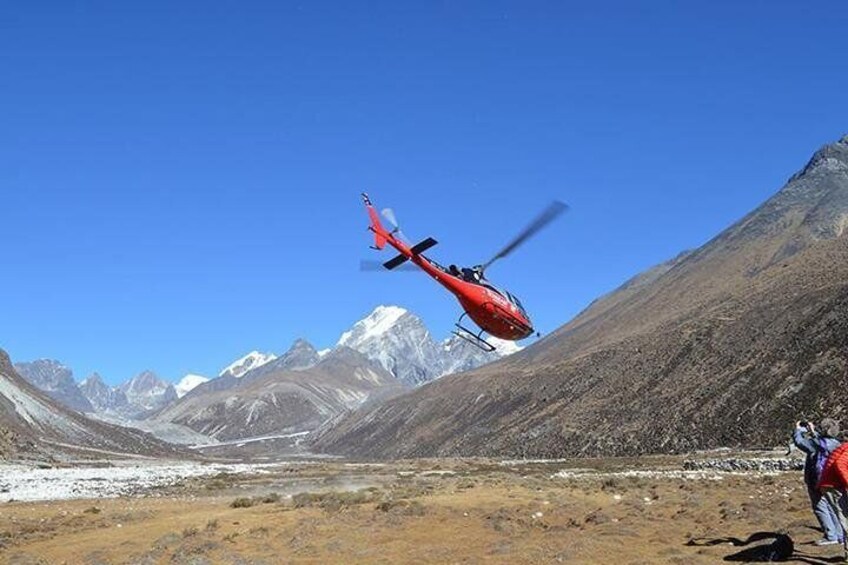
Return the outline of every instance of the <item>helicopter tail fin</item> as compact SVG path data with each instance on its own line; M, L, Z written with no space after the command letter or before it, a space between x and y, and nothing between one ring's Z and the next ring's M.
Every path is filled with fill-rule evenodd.
M367 194L363 192L362 197L368 213L370 221L369 230L373 232L375 237L375 243L374 248L378 250L382 250L387 242L388 238L388 233L382 225L379 218L379 215L373 206Z

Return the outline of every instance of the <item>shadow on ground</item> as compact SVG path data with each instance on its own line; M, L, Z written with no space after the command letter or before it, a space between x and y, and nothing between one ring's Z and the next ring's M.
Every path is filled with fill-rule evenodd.
M742 550L724 557L723 560L729 562L772 562L803 563L818 565L845 562L841 556L831 557L823 557L812 555L797 551L791 537L785 533L773 532L756 532L744 539L729 537L710 539L692 539L687 542L686 546L706 546L725 545L729 544L735 547L747 547Z

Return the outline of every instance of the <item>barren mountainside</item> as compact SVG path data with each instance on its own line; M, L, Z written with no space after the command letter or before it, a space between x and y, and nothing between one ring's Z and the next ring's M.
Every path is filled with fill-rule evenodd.
M220 377L198 387L156 416L157 421L180 424L220 440L228 440L269 435L292 434L312 431L331 418L359 406L374 395L392 395L404 391L404 386L381 367L357 352L340 346L310 368L292 367L246 374L241 380L228 376ZM303 350L303 343L298 343L295 349Z
M320 451L370 457L477 455L548 457L571 455L615 455L677 451L733 445L761 446L782 443L794 420L829 415L845 418L848 407L848 239L848 143L847 137L820 150L777 194L699 249L686 253L630 281L616 291L600 299L566 325L528 349L473 372L444 378L382 405L357 412L323 433L312 448Z

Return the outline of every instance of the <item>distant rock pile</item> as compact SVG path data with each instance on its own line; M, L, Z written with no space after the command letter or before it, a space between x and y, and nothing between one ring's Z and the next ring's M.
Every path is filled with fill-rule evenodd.
M702 459L684 460L683 469L689 471L745 472L751 471L762 472L802 471L804 467L804 458L743 458L733 457L724 459Z

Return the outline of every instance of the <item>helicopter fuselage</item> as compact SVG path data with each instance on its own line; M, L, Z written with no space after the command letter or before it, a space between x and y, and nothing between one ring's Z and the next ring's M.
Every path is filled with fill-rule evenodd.
M363 196L371 221L369 228L375 235L375 249L382 249L387 243L401 254L386 264L388 269L407 261L414 263L448 290L457 298L465 313L484 331L495 337L512 341L526 338L534 333L532 322L518 299L506 291L501 291L482 278L465 277L461 272L454 274L416 250L418 248L429 248L436 244L435 240L430 239L411 247L391 232L382 227L376 211L372 206L366 195Z
M478 326L494 337L512 341L524 339L534 333L532 322L515 297L496 288L484 279L480 281L469 281L460 276L452 275L432 260L422 255L410 259L430 276L455 295L463 309Z

